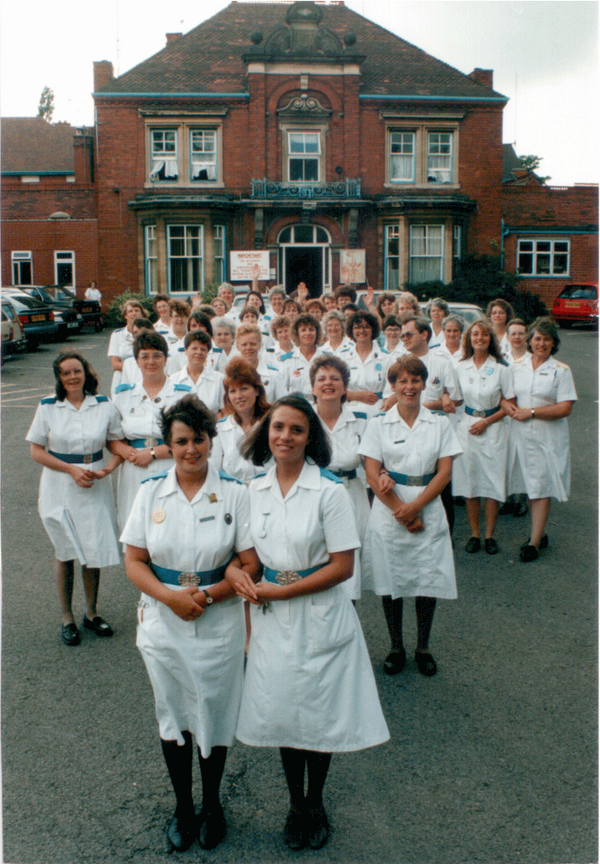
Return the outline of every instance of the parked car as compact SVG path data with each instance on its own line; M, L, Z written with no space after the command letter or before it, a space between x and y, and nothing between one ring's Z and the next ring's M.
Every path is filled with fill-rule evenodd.
M560 327L567 329L576 323L587 323L598 327L598 283L580 283L565 286L553 303L552 314Z
M84 318L78 309L78 304L85 302L79 300L67 289L58 285L44 286L25 285L18 288L41 302L52 307L55 312L55 319L59 327L58 341L66 340L69 335L78 334L85 323Z
M49 342L58 335L59 326L55 320L55 314L52 308L18 289L14 288L2 288L2 295L3 299L7 297L15 309L26 338L28 350L35 350L41 342Z
M469 303L457 302L448 302L449 309L452 314L458 314L465 320L468 325L485 317L483 311L478 305ZM362 309L366 309L366 305L364 301L364 296L366 293L366 289L359 289L357 292L357 305ZM427 302L420 302L421 309L424 317L428 317L426 311ZM374 297L374 305L376 305L380 292L375 292ZM397 297L404 292L394 291L392 293Z
M57 303L65 303L73 307L82 317L85 324L89 324L94 326L96 332L99 332L104 326L102 317L101 304L96 300L88 300L84 298L77 298L75 294L71 289L64 286L54 285L47 285L42 287L40 292L47 296L38 296L42 302L47 298L51 298ZM38 286L29 286L33 288Z
M27 341L16 310L8 298L2 298L1 305L1 333L2 339L1 346L3 363L6 356L23 352L27 350Z

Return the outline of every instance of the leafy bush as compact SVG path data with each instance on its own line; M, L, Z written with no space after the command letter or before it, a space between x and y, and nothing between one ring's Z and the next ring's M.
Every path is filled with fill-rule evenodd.
M131 299L138 301L149 314L152 321L158 319L152 307L153 298L144 296L128 289L121 294L116 296L112 301L104 318L106 327L111 328L116 328L124 326L124 321L121 310L126 301Z

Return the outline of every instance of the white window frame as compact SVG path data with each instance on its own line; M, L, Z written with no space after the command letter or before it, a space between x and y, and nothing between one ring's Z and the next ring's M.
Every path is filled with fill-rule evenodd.
M570 276L571 251L571 243L570 238L560 237L524 237L518 239L517 248L516 273L526 278L564 278ZM525 256L531 256L531 269L522 269L522 262ZM566 266L562 270L558 260L566 256ZM548 260L548 270L541 269L544 258ZM558 247L559 245L567 247L564 249Z
M146 173L145 188L168 187L191 187L223 188L223 135L222 124L226 111L219 111L214 114L201 115L197 112L188 117L173 117L172 113L163 120L152 113L145 118L146 150ZM212 155L212 159L193 158L202 156L202 150L194 155L193 140L194 133L205 133L208 141L213 135L214 152L204 151L207 156ZM168 134L174 137L174 150L158 149L154 151L154 142L160 143L160 138ZM215 179L194 178L195 167L204 162ZM157 176L160 171L164 173L166 166L172 173L168 176Z
M436 117L410 117L410 115L399 115L397 119L392 115L382 114L385 124L385 175L384 186L390 188L406 187L427 188L438 186L459 188L458 160L459 150L459 116L443 120ZM401 137L407 147L410 139L403 136L413 136L413 172L412 179L397 177L394 166L395 156L410 155L393 153L394 146ZM438 174L443 171L448 178L442 181L430 179L430 162L441 157L444 162L445 168L435 167ZM432 151L439 149L443 142L443 149L448 149L449 153L438 153ZM444 136L444 142L440 141L439 136Z
M321 148L321 137L318 131L312 130L289 130L287 134L288 153L287 168L287 176L288 182L293 183L304 184L314 182L320 182L321 178L320 166ZM292 178L292 163L297 163L302 165L302 173L305 174L307 165L314 165L316 169L316 177L310 177ZM306 147L316 143L316 150L307 150ZM304 139L301 141L293 141L294 137ZM302 149L293 149L299 145L302 146ZM309 142L308 137L309 135L314 140Z
M390 183L414 185L416 176L416 132L409 130L390 130L389 137L389 149Z
M72 250L54 250L54 280L55 284L75 289L76 283L75 256L75 252ZM71 270L72 278L70 283L61 283L58 276L58 270L60 264L71 264Z
M177 223L167 224L167 261L168 293L174 296L179 296L202 292L204 288L204 226L200 224ZM172 264L176 261L186 261L185 269L187 277L184 287L176 287ZM173 243L183 240L183 248L184 254L173 254ZM198 254L194 255L192 250L195 240L198 244ZM197 279L194 278L194 269L197 269ZM176 235L183 229L182 236Z
M202 183L216 183L218 179L218 135L216 129L200 128L190 128L189 133L190 171L190 181L195 184ZM198 176L204 170L208 176L202 178ZM196 149L198 144L202 144L201 149Z
M149 179L154 183L168 183L177 182L180 176L179 161L179 153L178 128L162 127L150 129L150 164ZM163 177L159 176L162 171ZM160 146L162 138L162 149Z
M213 242L214 254L213 258L214 262L213 277L214 281L220 283L226 281L226 265L227 259L226 236L226 225L213 225ZM220 242L221 245L220 254L217 254L217 247Z
M157 226L154 224L144 225L144 243L146 295L154 294L159 292L158 283L158 249Z
M452 132L444 131L428 131L427 136L427 180L428 184L442 185L448 185L452 183L453 148L453 136Z
M282 137L282 174L283 182L292 186L307 185L313 183L322 183L326 181L326 134L329 128L329 124L312 122L306 125L295 121L283 121L279 124ZM318 180L299 180L291 181L290 176L290 158L303 158L301 154L291 154L290 149L290 134L307 134L318 135L318 154L308 154L307 159L318 159Z
M33 268L32 251L12 251L11 256L12 283L14 286L25 285L29 285L34 284L33 277ZM21 272L21 264L29 264L30 277L30 281L27 282L23 280Z
M389 291L397 291L401 290L402 279L401 278L401 256L402 251L400 247L401 239L400 224L385 225L385 250L384 279L384 290ZM393 253L390 252L390 246L394 241L397 245L397 252ZM392 262L396 262L396 268L392 269ZM392 278L392 273L396 273L396 279Z
M441 223L422 223L410 225L409 242L409 283L414 284L433 281L444 281L445 265L445 225ZM415 279L415 261L439 260L439 274L428 274L426 279ZM424 248L416 254L418 243L424 243Z

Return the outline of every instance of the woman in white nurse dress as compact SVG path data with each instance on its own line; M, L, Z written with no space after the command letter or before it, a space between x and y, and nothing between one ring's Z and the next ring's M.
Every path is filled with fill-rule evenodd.
M54 546L56 579L62 611L62 641L69 646L79 645L80 634L73 617L72 604L75 559L80 561L87 606L83 627L102 637L112 636L113 630L96 612L101 567L119 564L120 560L116 514L111 482L105 479L121 463L121 458L115 455L107 463L103 451L108 442L124 438L118 412L106 396L97 396L98 378L85 357L73 351L63 351L54 359L53 368L56 381L56 396L42 399L26 438L29 443L32 458L44 466L40 483L38 506L42 522Z
M510 366L514 390L514 399L502 403L513 422L516 457L509 467L509 492L514 493L527 492L532 524L530 538L521 546L520 559L525 563L538 559L539 550L549 546L545 528L549 514L551 498L566 502L570 491L570 455L568 423L567 419L577 398L571 370L567 365L555 359L560 343L557 326L550 317L540 317L531 326L528 333L529 356L522 362Z
M402 637L403 597L415 596L417 623L417 643L415 658L419 671L426 676L435 675L437 667L428 647L429 639L437 598L455 599L457 595L451 537L440 494L450 481L453 458L462 452L447 416L437 415L420 405L421 394L425 389L428 371L422 360L407 354L391 366L387 376L398 401L390 410L373 418L366 428L358 451L364 456L367 480L375 496L363 547L363 587L370 587L381 596L391 641L391 651L384 663L384 671L391 675L402 672L406 658Z
M253 575L258 572L258 560L251 546L248 493L244 485L212 467L208 461L211 444L216 434L214 415L191 393L162 413L161 434L176 463L170 470L149 477L142 483L120 540L127 544L126 567L128 577L142 591L138 615L137 644L146 665L154 692L162 748L177 801L176 810L166 830L170 850L182 851L190 846L197 832L201 847L211 850L224 838L226 827L219 791L228 748L233 743L242 688L244 632L242 605L223 576L232 559ZM196 822L192 792L192 733L197 743L202 779L202 810Z
M382 714L368 652L354 607L341 584L351 576L355 549L359 547L351 502L342 482L324 468L330 460L329 444L317 416L305 398L291 395L278 400L241 450L258 465L273 457L276 465L250 483L252 540L264 568L263 580L256 585L240 571L230 577L239 594L254 603L251 640L237 733L238 740L253 746L279 746L290 797L290 808L284 830L284 840L290 849L319 848L329 839L329 824L323 805L322 794L332 752L353 751L380 744L390 737ZM308 774L308 788L304 790L305 768Z

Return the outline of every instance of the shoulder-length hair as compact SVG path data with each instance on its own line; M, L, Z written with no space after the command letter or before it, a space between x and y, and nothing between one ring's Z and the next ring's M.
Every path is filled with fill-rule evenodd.
M199 398L196 393L187 393L179 400L168 408L161 410L160 419L161 437L170 448L172 440L172 426L175 421L182 422L198 434L206 433L211 440L217 435L215 416Z
M310 385L314 388L316 377L320 369L325 368L331 368L336 370L340 374L345 390L347 390L350 380L350 371L348 366L341 358L336 355L330 354L322 354L315 359L311 364L309 371ZM341 402L347 401L347 393L342 393Z
M487 319L479 319L472 322L463 334L461 348L463 355L459 363L469 359L474 355L474 351L471 340L471 335L474 328L478 326L487 332L490 337L490 341L487 353L498 361L504 363L504 359L500 349L498 340L492 326L491 322Z
M381 308L384 301L388 300L394 302L394 309L396 309L396 297L394 293L387 291L383 291L379 296L375 307L378 314L383 320L384 314Z
M307 400L303 396L291 394L281 398L273 404L258 426L250 432L240 447L240 451L243 457L252 461L254 465L264 465L272 456L269 446L269 429L274 414L279 407L290 407L303 413L309 422L308 439L305 451L305 458L310 458L320 467L326 467L331 459L331 448L324 430L315 412Z
M353 329L356 323L365 323L371 328L372 332L371 337L374 342L377 339L380 333L380 326L378 318L370 312L360 310L353 313L348 319L346 323L346 335L354 342Z
M241 424L241 418L232 405L229 398L229 388L233 386L251 385L257 392L257 396L254 407L253 416L257 420L264 416L270 408L270 404L267 400L265 388L257 371L240 356L236 356L228 363L225 369L225 377L223 381L224 393L224 407L227 413L233 416L237 423Z
M248 302L248 298L251 296L256 296L260 300L260 304L259 309L260 309L260 313L264 315L266 310L265 309L263 298L261 293L257 291L252 290L248 292L245 301L245 306L249 305Z
M511 304L507 301L501 298L497 298L489 303L485 314L487 318L490 318L493 307L498 306L502 308L506 313L506 321L508 324L508 321L515 317L513 308Z
M528 351L532 353L531 342L533 337L536 332L542 335L551 337L554 343L551 352L551 356L557 353L560 345L560 339L557 326L553 319L548 316L540 316L530 326L527 335L527 345Z
M59 401L64 401L67 395L66 389L62 383L60 377L60 365L67 360L73 359L79 361L83 368L85 375L83 389L84 395L96 395L98 389L99 379L97 374L88 361L84 356L72 350L64 350L59 353L53 362L53 370L55 378L55 390L56 396Z
M291 327L291 338L295 345L299 345L299 328L303 326L309 326L315 328L315 343L317 346L321 344L323 340L323 336L320 323L317 318L308 312L303 312L293 319Z
M271 336L275 339L277 338L277 330L283 327L291 327L291 322L290 318L284 315L277 315L272 321L270 327Z

